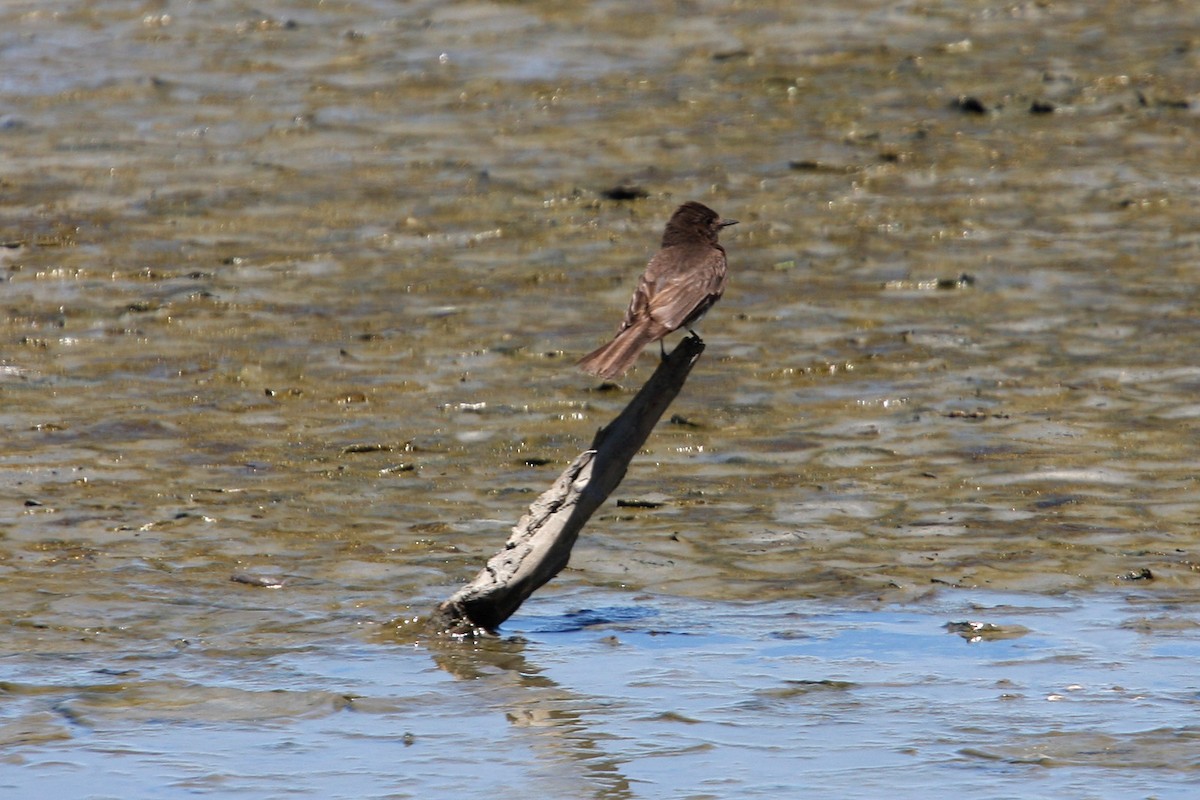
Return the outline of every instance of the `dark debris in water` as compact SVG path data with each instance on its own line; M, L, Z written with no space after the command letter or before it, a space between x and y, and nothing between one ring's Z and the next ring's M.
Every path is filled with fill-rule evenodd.
M1019 625L1002 626L986 622L962 621L960 622L948 622L943 627L950 633L956 634L972 643L983 641L991 641L1018 638L1024 636L1029 632L1027 628Z
M618 499L616 502L617 507L628 508L655 509L663 506L666 501L661 499L648 497L640 498Z
M1184 97L1164 97L1151 95L1139 90L1136 94L1139 105L1146 108L1153 107L1158 107L1179 110L1186 110L1190 109L1191 105L1190 101Z
M850 681L824 679L820 680L785 680L783 686L756 692L761 697L766 697L778 699L784 699L809 695L814 693L847 691L857 688L858 684Z
M639 606L612 606L594 609L579 609L568 612L558 617L539 619L531 630L538 632L553 632L557 633L578 632L590 627L614 624L629 623L655 616L657 612L650 608ZM660 635L661 631L647 631L651 635Z
M615 186L599 191L599 194L606 199L618 201L627 201L641 199L649 197L649 192L640 186L633 184L619 184Z
M345 446L341 451L342 455L382 452L391 452L395 449L392 445L379 443L361 443Z
M239 583L258 588L281 588L285 585L285 580L282 576L250 573L235 573L229 578L233 582Z
M711 54L712 61L720 62L738 59L745 59L751 56L751 51L740 47L736 47L731 49L717 51Z
M958 409L954 409L942 415L945 417L955 419L981 420L986 419L1008 419L1010 415L1002 413L990 412L982 410L974 410L970 411Z
M952 102L952 107L966 114L979 115L983 115L988 114L989 110L982 100L977 97L970 95L961 95Z
M823 173L846 174L862 170L859 166L830 163L814 159L796 159L788 162L789 169L796 171Z
M135 677L141 674L138 670L130 669L104 668L100 668L92 671L92 673L112 677Z
M966 273L961 273L955 278L939 278L936 283L936 288L940 290L948 290L968 288L974 286L976 280L973 275Z
M1118 579L1128 581L1149 581L1154 580L1154 576L1151 570L1144 566L1143 568L1118 575Z
M922 280L893 280L883 283L883 289L892 291L923 291L934 290L943 291L968 289L976 285L976 279L973 275L964 272L955 277L946 277Z
M539 467L548 465L554 463L553 459L545 457L532 456L521 459L518 463L531 467Z
M1054 495L1034 502L1033 507L1040 510L1046 510L1071 505L1079 504L1081 500L1078 496L1070 495Z

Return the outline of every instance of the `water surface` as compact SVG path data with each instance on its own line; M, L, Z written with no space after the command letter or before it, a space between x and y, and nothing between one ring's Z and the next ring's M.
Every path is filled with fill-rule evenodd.
M15 796L455 797L481 791L566 797L927 796L933 786L968 796L1182 797L1194 776L1197 543L1198 299L1196 20L1189 5L811 3L734 5L217 2L7 4L0 13L0 298L0 583L9 617L0 675L0 787ZM653 507L605 507L585 532L569 568L491 642L456 647L394 634L391 620L419 617L482 567L530 502L628 400L654 364L650 354L618 391L601 391L570 364L611 333L671 210L694 198L743 223L727 232L731 287L702 327L709 349L617 494ZM611 201L604 191L632 184L646 197Z

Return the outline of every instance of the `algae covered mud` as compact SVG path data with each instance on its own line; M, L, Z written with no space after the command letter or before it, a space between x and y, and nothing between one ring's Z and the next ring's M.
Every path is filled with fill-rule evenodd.
M1169 797L1194 776L1196 645L1198 304L1197 24L1189 4L767 3L617 4L98 2L6 4L0 11L0 298L0 486L0 580L9 620L2 674L0 786L17 796L52 784L71 796L273 795L285 775L290 796L435 796L496 789L607 797L837 795L877 784L902 797L952 784L975 798L1045 793ZM593 519L565 572L509 624L517 638L456 650L393 638L389 620L423 614L481 566L530 502L628 398L597 387L570 364L609 336L672 208L692 198L742 222L729 232L730 286L701 329L708 346L684 392L617 494L629 502ZM886 719L870 732L871 779L854 768L867 721ZM650 373L648 355L623 390Z

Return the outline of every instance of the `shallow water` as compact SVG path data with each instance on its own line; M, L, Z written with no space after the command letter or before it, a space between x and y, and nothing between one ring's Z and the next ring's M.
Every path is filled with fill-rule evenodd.
M1200 653L1195 612L1136 595L1088 599L967 592L949 593L921 604L856 611L832 608L825 601L728 603L585 589L538 598L540 615L520 615L501 641L402 647L376 641L315 639L237 652L200 645L164 653L100 657L85 649L21 668L5 686L11 720L0 732L11 755L4 785L19 796L168 796L206 792L223 796L406 797L528 792L557 797L788 796L819 786L830 795L926 797L931 786L951 787L970 796L1184 797L1196 779L1194 664ZM945 629L969 622L980 634Z
M1189 4L922 4L586 5L337 3L7 3L0 11L0 297L0 488L0 580L10 621L0 672L0 788L17 796L460 796L479 789L573 797L928 795L931 785L971 796L1181 797L1194 774L1197 571L1197 348L1197 24ZM528 504L616 413L654 364L649 354L619 392L601 392L570 363L610 334L671 209L692 198L742 222L724 236L733 275L728 293L703 324L708 350L616 496L655 501L650 508L605 507L585 532L568 571L530 601L497 642L458 648L389 634L391 619L422 615L481 567ZM974 644L941 626L967 619L1001 625ZM614 202L600 193L622 183L642 187L646 198ZM599 609L595 624L580 625L576 607Z

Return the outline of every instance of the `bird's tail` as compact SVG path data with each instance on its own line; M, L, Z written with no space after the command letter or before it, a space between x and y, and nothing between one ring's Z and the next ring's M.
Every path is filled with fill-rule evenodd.
M621 331L609 342L580 359L577 364L585 372L610 380L623 374L632 366L643 349L657 338L652 331L648 331L644 325L636 325Z

